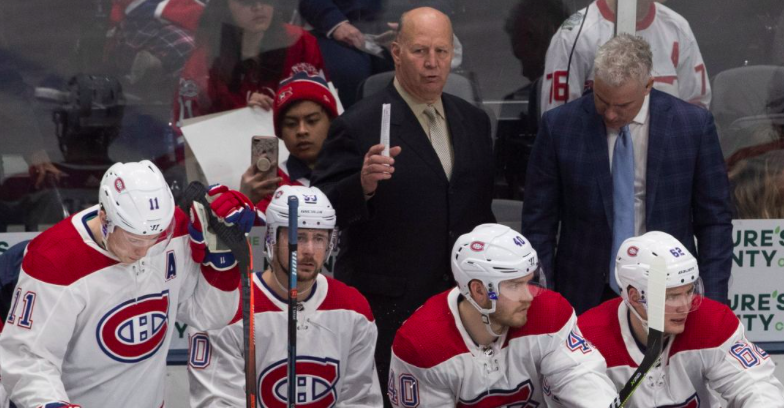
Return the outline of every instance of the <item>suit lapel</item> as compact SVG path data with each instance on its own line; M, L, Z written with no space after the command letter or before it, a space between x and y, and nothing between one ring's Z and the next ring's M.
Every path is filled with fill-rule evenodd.
M590 151L590 155L593 159L600 191L607 221L610 228L612 231L613 209L613 189L612 176L610 171L609 156L607 141L607 132L601 116L597 114L595 107L593 98L584 98L583 107L586 111L583 122L585 133L590 139L587 144Z
M446 175L439 159L434 149L422 127L412 111L391 83L386 90L391 96L392 109L390 121L390 139L396 137L404 143L402 155L408 152L412 152L421 158L444 182L448 182ZM381 108L377 114L381 115ZM449 122L451 131L451 121Z
M668 100L660 96L656 90L652 90L650 96L649 136L648 143L646 178L646 223L651 219L651 212L654 207L658 183L660 178L661 168L663 162L666 154L666 150L670 138L668 130L673 117L669 112L671 106Z

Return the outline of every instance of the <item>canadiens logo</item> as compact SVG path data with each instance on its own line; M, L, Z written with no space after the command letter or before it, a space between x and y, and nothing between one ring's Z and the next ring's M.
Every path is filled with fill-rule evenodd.
M182 97L193 98L197 96L199 91L199 87L194 80L186 79L188 80L180 80L180 94Z
M297 356L296 371L297 377L296 406L302 408L330 408L337 402L337 392L336 388L339 377L339 361L331 358L319 358L307 356ZM283 359L269 366L260 374L257 385L260 405L269 408L285 408L287 404L287 360Z
M117 178L114 183L115 188L117 191L119 193L123 191L125 189L124 182L121 178Z
M278 96L278 104L281 104L285 102L288 98L292 96L293 92L291 88L289 87L280 92Z
M275 199L280 198L282 196L283 192L284 191L277 191L275 195Z
M470 248L474 251L479 252L483 250L485 246L485 243L480 241L475 241L470 244Z
M480 396L468 401L460 399L455 407L459 408L535 408L540 406L539 402L531 400L533 394L534 388L530 380L526 380L513 389L508 390L494 389L482 393Z
M159 294L152 294L129 300L117 306L104 315L101 319L96 330L97 342L103 352L111 358L120 362L133 363L145 360L156 353L164 343L168 329L169 291L165 290Z
M636 257L638 253L639 249L635 246L630 246L627 251L627 254L631 257Z
M311 76L315 76L319 74L319 72L314 65L306 62L301 62L293 65L291 69L292 75L302 72L306 73Z

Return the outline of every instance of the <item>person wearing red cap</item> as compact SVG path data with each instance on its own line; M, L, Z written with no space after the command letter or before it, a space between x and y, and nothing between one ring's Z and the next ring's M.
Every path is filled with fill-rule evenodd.
M278 176L270 179L268 174L258 171L252 164L242 176L240 190L257 204L257 213L264 222L264 214L273 192L281 185L297 185L310 186L311 173L329 129L331 121L338 115L336 101L323 77L305 72L300 72L281 82L273 102L273 117L276 136L281 138L290 154L287 160L278 164Z

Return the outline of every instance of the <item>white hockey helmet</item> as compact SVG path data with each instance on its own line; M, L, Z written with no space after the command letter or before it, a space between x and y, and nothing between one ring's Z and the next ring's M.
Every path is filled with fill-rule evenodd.
M481 224L472 231L459 237L452 249L451 268L459 289L465 298L481 312L484 319L496 310L497 297L502 294L502 282L534 274L533 278L526 287L532 297L539 293L539 289L546 287L544 275L538 261L537 253L525 237L508 227L500 224ZM482 282L486 289L492 305L490 309L483 308L474 301L470 293L469 283L474 280Z
M108 169L101 180L99 192L99 202L102 209L106 214L106 223L103 230L104 240L119 227L124 231L142 237L158 237L152 242L162 251L166 245L157 245L171 239L174 227L174 217L175 207L174 200L168 185L159 169L151 161L145 160L140 162L116 163ZM123 242L131 246L149 244L138 244L133 240Z
M266 237L266 256L272 263L273 253L272 245L276 244L279 228L283 227L288 228L289 224L289 211L288 202L290 196L296 196L299 200L297 222L298 228L331 230L328 248L325 256L326 260L336 245L337 238L336 213L329 200L323 192L315 187L296 186L284 185L277 189L265 213L267 226Z
M641 296L641 303L645 304L648 279L654 259L661 258L667 275L666 284L667 289L694 284L693 298L691 302L690 312L698 308L704 292L697 260L678 240L666 233L658 231L652 231L640 236L626 239L620 247L617 255L615 269L615 278L619 285L623 299L628 303L629 299L628 287L635 287ZM680 299L668 298L665 302L674 304Z

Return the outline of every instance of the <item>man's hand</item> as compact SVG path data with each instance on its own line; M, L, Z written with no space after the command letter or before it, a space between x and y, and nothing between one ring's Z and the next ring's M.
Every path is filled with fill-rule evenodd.
M210 204L210 208L206 209L198 202L194 201L190 210L190 221L189 226L190 244L192 259L196 262L211 266L217 270L228 270L236 264L236 260L230 250L218 247L217 236L208 230L208 210L222 222L230 226L237 224L243 232L249 233L255 220L256 213L253 204L242 193L229 189L225 186L219 185L213 185L207 193L206 197Z
M348 22L345 22L341 24L333 31L332 36L335 40L339 41L350 47L353 47L359 49L363 49L365 41L364 36L358 29Z
M382 180L386 180L390 179L395 170L394 166L394 159L402 150L400 146L393 147L389 149L389 158L382 155L385 145L378 144L371 147L366 154L361 171L361 183L364 194L368 198L374 194L378 186L378 182Z
M256 170L255 164L252 164L241 177L240 192L247 196L253 203L257 203L267 197L274 193L282 179L279 177L266 178L269 177L268 172L261 172ZM274 162L271 170L278 168Z
M272 108L273 102L273 98L268 95L261 93L255 92L250 94L248 98L248 106L254 106L262 108L264 110L268 111Z
M35 180L34 188L40 189L48 177L53 179L55 183L58 183L62 178L67 176L67 174L58 169L51 161L45 150L41 149L30 154L29 158L30 165L29 170L30 174Z

